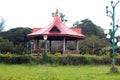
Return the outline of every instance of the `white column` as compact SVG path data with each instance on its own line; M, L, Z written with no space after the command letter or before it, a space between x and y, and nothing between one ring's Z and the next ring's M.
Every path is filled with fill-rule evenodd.
M34 49L34 40L33 40L30 42L31 46L31 54Z
M44 53L47 53L47 40L44 40Z
M36 50L36 45L37 47L36 40L37 39L34 39L33 42L33 50Z
M76 50L79 50L79 40L76 40Z

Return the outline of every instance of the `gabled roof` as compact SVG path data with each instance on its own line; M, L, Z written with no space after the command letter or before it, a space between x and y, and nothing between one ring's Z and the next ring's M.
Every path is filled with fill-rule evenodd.
M62 23L58 14L58 11L56 11L56 15L52 23L49 25L43 28L33 28L33 32L32 33L27 35L27 36L31 38L40 37L38 38L45 36L43 35L47 35L49 37L47 38L52 37L53 39L54 35L56 37L62 37L60 36L64 37L68 37L72 39L72 38L83 39L86 37L81 33L81 29L79 28L69 28Z

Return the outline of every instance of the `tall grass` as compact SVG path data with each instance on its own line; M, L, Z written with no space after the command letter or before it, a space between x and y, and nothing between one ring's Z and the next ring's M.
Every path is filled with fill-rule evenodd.
M69 66L51 65L24 65L26 64L22 65L14 65L0 64L0 80L119 80L120 78L119 74L108 74L109 70L111 66L107 66L99 65L100 66L90 65ZM118 66L117 66L119 70L120 72L120 67Z

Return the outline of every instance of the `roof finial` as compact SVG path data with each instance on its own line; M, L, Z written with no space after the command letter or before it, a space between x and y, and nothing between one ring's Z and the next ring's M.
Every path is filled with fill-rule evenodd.
M59 13L57 8L56 11L56 15L60 14Z

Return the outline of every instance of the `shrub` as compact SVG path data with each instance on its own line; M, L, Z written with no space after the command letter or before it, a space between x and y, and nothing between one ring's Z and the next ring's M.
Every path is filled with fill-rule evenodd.
M7 54L0 54L0 61L1 63L14 64L32 64L30 63L34 64L32 63L37 64L47 64L45 63L49 64L53 64L66 65L84 65L89 64L102 65L100 64L104 65L111 64L111 58L107 56L95 56L91 55L93 56L87 55L83 55L75 56L71 55L65 56L55 56L47 55L46 58L41 57L43 56L39 56L23 55L18 55L12 54L8 52ZM118 56L115 61L117 62L114 62L118 65L120 65L120 59Z
M108 64L111 64L111 58L107 56L92 56L91 59L92 63L95 64L106 64L104 65Z
M53 55L57 56L61 56L61 52L57 52Z
M16 45L14 49L14 51L15 53L20 55L24 54L25 49L24 48L21 44L17 45Z
M87 57L81 56L67 56L63 57L58 57L56 60L56 62L60 63L58 64L67 65L75 65L86 64L90 64L91 63L89 59Z
M13 48L13 43L5 39L6 40L0 40L0 44L1 48L0 46L0 52L4 53L8 52L12 52L14 47Z
M15 55L11 56L7 55L0 55L0 62L4 63L13 64L23 64L30 63L33 57L31 56L27 56L23 55L25 56L21 55Z
M39 58L39 63L43 64L47 63L52 64L53 62L53 61L52 57L48 56L44 57Z
M115 61L116 65L120 65L120 57L117 57Z

